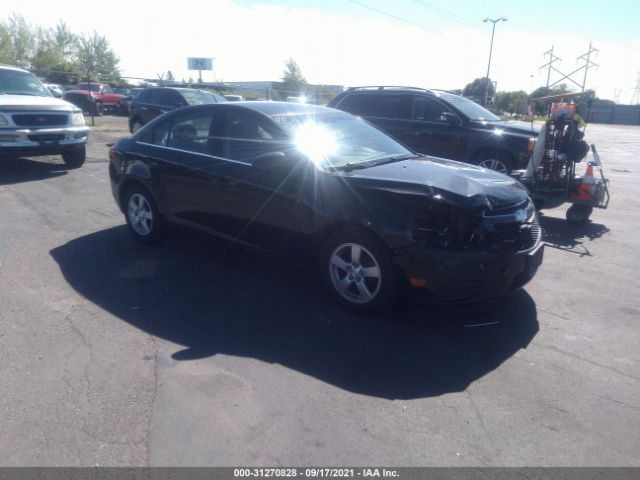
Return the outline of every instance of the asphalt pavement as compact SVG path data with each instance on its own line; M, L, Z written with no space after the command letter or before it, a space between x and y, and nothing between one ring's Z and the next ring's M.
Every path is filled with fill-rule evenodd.
M544 263L533 281L523 290L500 303L473 309L409 309L375 319L350 315L332 303L300 267L241 250L232 250L199 236L177 232L162 247L144 247L131 239L111 195L108 176L108 144L127 134L124 117L102 117L93 130L85 166L68 171L55 156L0 162L0 465L217 466L248 465L531 466L640 466L640 234L640 127L588 125L587 140L597 145L611 183L612 199L609 209L595 211L589 224L573 228L564 221L565 207L543 212L546 246Z

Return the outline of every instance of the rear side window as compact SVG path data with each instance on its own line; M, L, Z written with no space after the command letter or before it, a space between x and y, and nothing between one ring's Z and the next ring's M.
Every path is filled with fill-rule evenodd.
M211 127L213 116L211 112L197 112L174 118L169 135L166 146L195 153L211 153L209 147Z
M150 96L151 90L141 90L143 91L139 92L135 98L136 101L143 102L148 102Z
M339 109L361 116L378 117L382 118L403 119L409 120L412 116L412 99L411 95L393 94L355 94L346 96L338 106Z

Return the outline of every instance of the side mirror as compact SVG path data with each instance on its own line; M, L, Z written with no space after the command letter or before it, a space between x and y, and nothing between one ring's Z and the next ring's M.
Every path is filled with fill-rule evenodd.
M259 155L253 160L252 167L257 170L264 172L288 172L297 164L297 160L288 155L283 152L278 151L276 152L270 152Z
M439 121L445 122L451 126L458 127L462 125L462 122L460 118L454 114L450 112L442 112L439 118Z
M184 106L182 102L176 102L171 105L172 108L182 108Z

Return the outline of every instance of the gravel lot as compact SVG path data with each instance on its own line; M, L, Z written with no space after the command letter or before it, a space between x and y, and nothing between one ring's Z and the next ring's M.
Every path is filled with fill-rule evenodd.
M611 208L594 212L590 225L570 228L564 221L565 207L545 212L543 224L548 245L540 272L525 290L496 305L467 311L439 310L395 313L394 318L370 319L351 316L332 304L295 266L243 251L227 251L214 241L179 233L159 248L142 247L129 238L109 190L106 145L127 134L125 117L102 117L92 132L86 165L67 172L57 157L0 162L0 365L0 464L5 465L390 465L595 466L640 465L640 284L639 187L640 127L589 125L586 140L597 144L611 182ZM496 322L480 328L467 325Z

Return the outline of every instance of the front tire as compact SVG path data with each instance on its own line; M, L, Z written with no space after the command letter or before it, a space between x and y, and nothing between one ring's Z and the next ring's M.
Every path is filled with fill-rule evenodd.
M143 121L138 118L136 118L131 122L131 126L130 130L132 134L134 134L144 126Z
M125 216L128 228L130 232L137 241L146 244L156 244L161 242L166 237L166 230L163 219L159 211L154 198L146 188L139 184L135 184L127 189L124 199Z
M511 159L506 155L502 153L497 153L493 154L487 154L479 158L477 162L478 166L501 173L507 175L512 171L513 167Z
M334 299L351 311L368 314L383 313L393 308L396 304L398 285L396 274L389 251L383 243L368 233L354 229L335 233L326 240L321 251L319 261L320 273L324 284Z
M94 116L102 116L104 113L104 107L102 103L100 102L96 102L93 106L93 112Z
M566 214L566 218L569 223L573 225L583 225L588 222L589 218L593 211L593 207L588 206L586 205L574 204L567 210Z
M72 168L79 168L85 163L86 157L86 147L83 145L82 147L72 150L68 152L62 153L62 157L64 162L67 167Z

